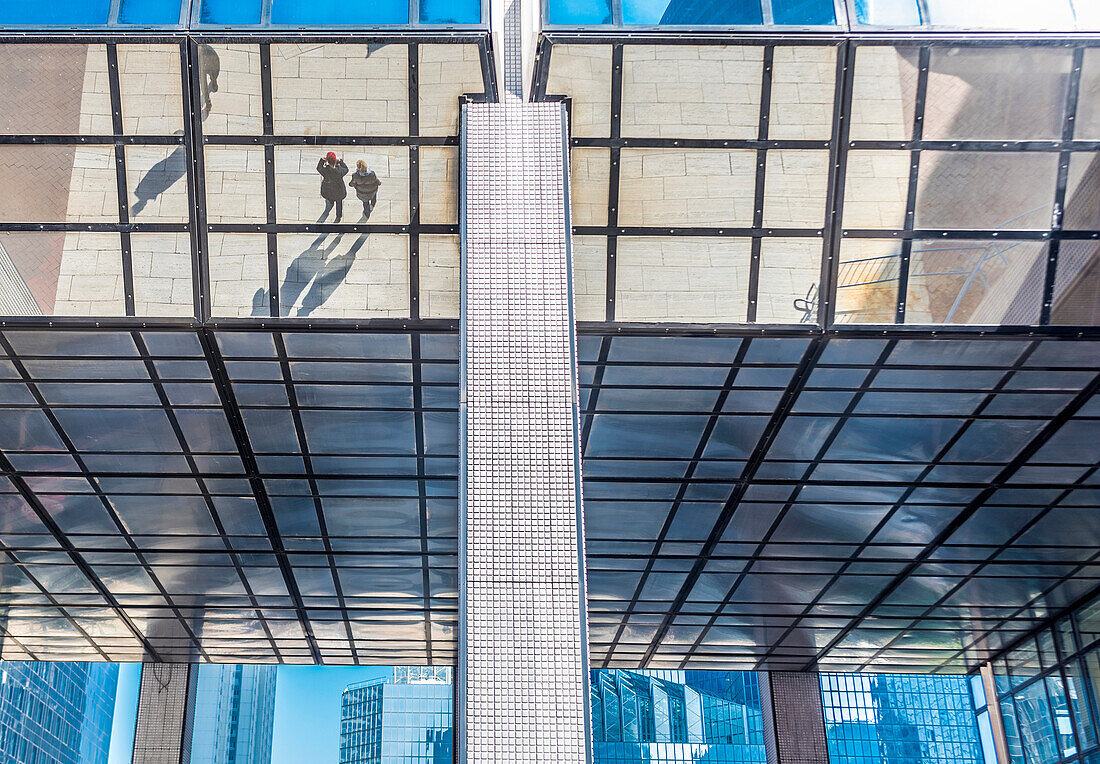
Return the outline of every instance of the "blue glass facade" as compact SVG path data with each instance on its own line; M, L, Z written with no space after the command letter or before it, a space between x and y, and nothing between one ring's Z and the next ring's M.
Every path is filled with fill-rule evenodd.
M96 663L2 662L0 666L0 760L7 764L107 764L119 668L117 664Z
M1079 608L1036 636L1027 638L994 664L995 683L1010 756L1010 764L1054 764L1058 762L1100 762L1100 742L1097 731L1100 696L1100 597Z
M197 667L198 673L191 755L192 764L269 764L271 759L277 667L268 665L202 665Z
M453 692L450 668L403 667L395 668L393 678L374 680L349 686L342 696L340 763L345 764L448 764L453 761Z
M986 759L980 739L975 710L971 700L968 678L963 676L896 675L880 674L823 674L821 678L822 695L828 748L831 764L982 764Z

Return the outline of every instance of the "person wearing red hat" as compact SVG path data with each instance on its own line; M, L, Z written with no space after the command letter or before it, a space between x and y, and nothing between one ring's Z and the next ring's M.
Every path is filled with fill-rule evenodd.
M347 194L347 189L343 180L348 171L347 165L333 152L329 152L317 162L317 171L322 177L320 193L325 202L325 209L321 220L325 220L334 205L336 212L335 223L342 222L343 201Z

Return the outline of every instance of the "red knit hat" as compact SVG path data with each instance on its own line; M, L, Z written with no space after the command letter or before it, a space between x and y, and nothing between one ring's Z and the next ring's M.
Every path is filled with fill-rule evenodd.
M337 160L337 155L333 152L329 151L326 155L325 159L329 162L335 163Z

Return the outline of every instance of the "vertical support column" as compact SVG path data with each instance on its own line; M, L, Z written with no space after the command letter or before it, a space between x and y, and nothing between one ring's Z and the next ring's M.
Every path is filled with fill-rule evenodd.
M190 743L194 710L194 694L197 670L188 664L145 663L142 667L134 741L133 764L190 764Z
M577 393L569 241L565 112L560 103L525 104L512 100L499 104L467 104L463 111L462 416L463 435L462 620L458 714L459 761L475 764L534 762L581 764L590 760L587 636L578 462Z
M987 663L980 666L980 673L986 697L987 708L997 761L1003 764L1008 764L1011 760L1008 748L1006 735L995 679L991 665Z
M824 725L824 718L819 675L815 673L797 672L759 672L760 690L767 764L829 764Z

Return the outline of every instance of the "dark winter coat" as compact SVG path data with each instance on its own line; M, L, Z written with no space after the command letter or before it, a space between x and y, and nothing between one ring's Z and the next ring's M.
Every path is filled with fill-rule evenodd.
M380 187L380 181L373 170L363 173L357 170L352 175L347 184L354 189L359 199L366 201L375 197Z
M342 160L338 160L335 166L328 166L323 158L317 164L317 171L322 177L320 193L323 198L330 201L337 201L346 198L347 192L343 179L348 172L348 167Z

